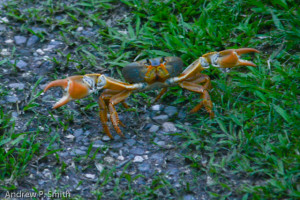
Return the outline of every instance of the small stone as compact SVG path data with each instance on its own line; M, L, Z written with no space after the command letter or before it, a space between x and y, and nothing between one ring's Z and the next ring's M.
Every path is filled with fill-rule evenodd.
M108 156L104 158L104 161L110 164L114 162L114 159L111 157Z
M106 135L104 136L103 136L102 140L105 141L110 141L111 139Z
M9 84L9 87L19 89L19 90L23 90L25 86L23 83L13 83Z
M78 27L76 30L77 32L81 32L83 29L83 27Z
M206 179L207 185L209 185L210 186L214 184L214 183L213 179L209 176L207 176L207 181Z
M160 146L165 146L165 141L158 141L156 144Z
M79 149L76 149L74 152L75 154L80 155L85 155L86 153L87 152Z
M4 42L7 44L12 44L14 41L11 39L9 39Z
M154 105L151 107L151 110L155 111L159 111L162 110L163 106L158 104Z
M123 143L113 143L112 146L112 148L114 148L118 149L122 147L123 145Z
M11 103L15 103L19 101L19 98L16 96L7 96L6 99L7 102Z
M33 45L39 41L39 37L35 35L32 35L28 40L26 46L29 47L33 46Z
M25 61L21 60L16 63L16 67L21 71L27 71L27 65L28 65Z
M73 139L76 137L74 135L70 134L66 136L64 136L68 139L74 140Z
M185 118L187 114L186 115L186 111L182 109L183 110L180 110L178 114L178 118L183 119Z
M95 165L97 169L100 173L104 170L104 166L100 163L95 163Z
M123 161L125 159L124 156L118 156L117 159L121 161Z
M164 110L165 113L170 116L170 117L175 115L178 111L176 107L172 106L167 106Z
M47 60L48 61L43 62L41 65L41 69L47 70L45 71L47 72L51 71L54 67L54 66L53 62L51 62Z
M95 175L93 174L85 174L85 177L91 179L95 179Z
M152 160L158 164L162 164L164 161L164 154L162 153L156 153L150 156L151 161Z
M9 21L7 17L2 17L4 18L0 18L0 23L8 23Z
M46 53L41 49L37 49L36 52L40 55L44 55Z
M163 131L168 133L171 132L176 132L177 130L177 129L173 123L171 122L165 122L162 124L163 130Z
M76 131L75 129L74 135L75 137L79 137L83 135L83 129L77 129Z
M48 169L44 169L43 172L44 177L50 179L52 179L52 174L50 170Z
M196 199L193 195L189 194L188 195L184 195L183 198L183 200L196 200Z
M95 141L92 147L97 148L105 146L104 145L104 143L100 140L96 140L98 141Z
M6 31L6 27L3 25L0 25L0 32L2 32ZM0 23L1 24L1 20Z
M159 126L155 125L152 125L149 130L149 132L153 133L158 131L159 130Z
M128 139L124 141L130 146L132 146L137 142L133 139Z
M159 123L162 123L168 121L169 117L168 115L159 115L154 117L153 116L153 120L154 120Z
M144 172L148 172L150 169L150 164L148 163L143 163L138 166L139 171Z
M133 162L143 162L144 160L142 156L135 156Z
M132 149L131 148L130 153L137 155L143 155L144 153L144 149L137 147L136 147Z
M19 45L26 43L27 38L23 36L15 36L14 39L16 44Z
M7 50L9 49L2 49L1 54L3 56L9 56L10 54L11 53Z
M14 112L16 111L12 112L12 117L15 119L17 119L18 115L19 115L18 112Z

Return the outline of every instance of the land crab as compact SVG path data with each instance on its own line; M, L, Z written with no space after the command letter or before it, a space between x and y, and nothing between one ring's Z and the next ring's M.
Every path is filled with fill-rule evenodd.
M122 74L128 83L123 82L101 74L90 74L73 76L57 80L51 82L45 87L44 92L53 87L62 87L65 91L64 96L52 107L55 109L60 107L72 100L83 98L90 94L103 89L98 102L100 109L99 113L101 122L105 133L111 138L113 138L108 126L108 111L113 127L120 136L124 136L118 125L125 126L119 119L115 106L121 102L127 108L127 104L123 101L133 93L154 89L163 88L155 100L159 99L166 91L168 87L178 85L182 88L201 94L202 101L191 110L190 113L196 112L203 106L212 118L214 117L213 106L210 96L208 92L211 86L210 76L200 73L211 66L219 68L230 68L240 66L256 66L253 62L240 59L241 54L254 52L258 53L258 50L251 48L241 48L239 49L230 49L218 52L213 52L207 53L200 57L191 64L182 72L183 64L182 60L177 57L162 57L151 59L147 59L131 63L123 68Z

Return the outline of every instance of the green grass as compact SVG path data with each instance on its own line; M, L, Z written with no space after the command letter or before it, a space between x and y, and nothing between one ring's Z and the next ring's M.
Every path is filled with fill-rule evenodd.
M204 174L212 178L212 182L204 188L212 198L289 199L300 197L299 116L299 34L299 6L295 1L285 0L266 1L262 3L253 0L245 1L194 1L180 0L150 1L126 0L116 1L112 0L74 1L35 1L16 0L8 2L0 12L0 16L6 16L11 21L7 25L13 27L16 33L37 35L42 41L46 41L49 33L55 33L56 39L66 43L71 52L58 51L57 55L49 59L55 64L56 74L49 75L54 79L60 78L62 74L81 74L93 72L103 72L109 70L112 76L121 80L121 69L138 56L142 58L173 55L181 57L187 65L205 53L232 48L251 47L262 51L259 55L244 57L257 64L258 68L248 67L234 69L227 73L223 73L216 69L211 69L204 72L212 78L213 88L210 93L214 103L215 119L210 120L204 111L186 118L192 127L186 127L178 123L183 129L190 130L179 135L186 140L180 148L185 150L184 155L190 162L196 178ZM47 121L59 129L67 130L73 123L79 112L97 112L97 108L89 96L87 109L79 111L71 111L66 108L58 112L66 119L63 123L53 116L49 119L38 111L41 107L39 99L40 93L35 86L23 111L34 115L27 124L45 124L45 131L35 127L33 132L14 133L14 121L8 111L1 107L0 112L0 165L2 188L15 189L14 180L19 180L27 175L26 169L34 156L42 157L54 154L56 150L49 147L46 152L38 152L41 145L41 132L45 135L51 147L51 127L47 125ZM129 186L135 178L125 173L116 179L109 173L103 173L102 176L113 185L112 195L117 198L151 199L160 197L155 195L159 188L164 188L170 196L177 195L171 185L159 174L151 187L145 186L139 192ZM189 93L177 87L168 91L163 99L162 103L179 107L187 105L189 110L200 101L198 95ZM139 104L149 104L148 96L156 97L151 91L142 96L134 95L130 98ZM97 31L90 37L77 32L77 27L92 28L97 27ZM34 32L31 27L35 26L46 27L48 32ZM0 99L10 92L0 84ZM101 198L106 196L100 188L93 192L96 197ZM128 188L120 188L118 182L122 179L128 181ZM108 19L114 19L111 26L106 23ZM4 65L8 61L4 58L0 65ZM187 182L195 182L196 180L183 180ZM13 51L12 57L19 56ZM168 101L167 96L175 101ZM120 11L120 7L126 8Z

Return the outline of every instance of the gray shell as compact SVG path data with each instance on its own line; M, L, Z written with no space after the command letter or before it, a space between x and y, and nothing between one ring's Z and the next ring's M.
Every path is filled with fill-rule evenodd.
M143 60L135 62L129 64L123 68L122 73L126 81L130 83L138 83L145 82L144 78L146 73L147 73L147 68L148 64L146 59ZM178 57L165 57L164 59L166 62L166 68L170 75L170 77L175 77L179 75L182 72L183 68L183 61ZM150 60L151 63L156 63L157 60L162 60L162 57L158 57Z

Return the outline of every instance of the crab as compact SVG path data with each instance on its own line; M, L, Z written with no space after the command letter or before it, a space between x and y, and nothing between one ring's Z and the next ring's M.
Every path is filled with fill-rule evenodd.
M194 113L203 107L209 113L210 118L214 118L213 105L208 91L211 87L211 82L209 76L201 73L203 70L207 69L211 66L219 68L231 68L239 66L256 66L253 62L240 59L241 55L252 52L259 53L258 50L251 48L241 48L239 49L230 49L218 52L213 52L207 53L200 57L182 71L183 63L179 57L162 57L151 59L146 59L131 63L123 68L122 73L127 83L117 80L102 74L91 74L72 76L62 79L56 80L51 82L45 87L44 92L53 87L62 87L65 92L63 96L58 102L54 104L53 109L59 108L72 100L84 98L90 94L102 90L98 103L100 108L99 115L104 131L109 137L113 139L108 126L108 111L110 115L110 119L115 130L120 136L124 136L119 126L125 126L119 119L115 106L121 102L127 109L128 105L123 101L129 97L132 93L155 89L162 89L155 100L157 100L166 92L168 87L177 85L183 88L200 94L203 100L189 112Z

